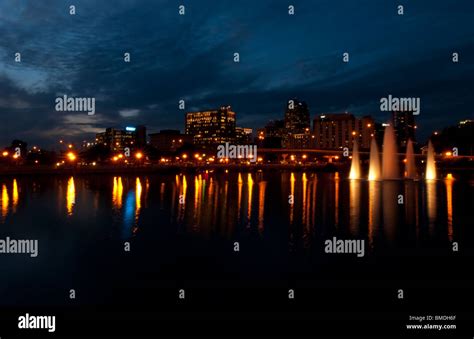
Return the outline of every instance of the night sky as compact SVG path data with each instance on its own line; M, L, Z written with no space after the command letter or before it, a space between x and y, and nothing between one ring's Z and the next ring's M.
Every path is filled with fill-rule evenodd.
M52 146L60 139L75 141L91 139L106 127L146 124L150 133L169 128L184 130L184 112L178 109L178 100L186 99L186 112L230 104L236 112L239 126L257 128L271 119L282 119L287 99L294 97L307 102L313 119L317 114L348 111L358 115L372 114L381 123L390 117L379 109L380 98L389 95L421 98L421 113L418 119L419 140L425 138L435 129L455 124L462 119L473 118L474 52L474 1L398 0L347 1L335 0L256 0L110 1L35 1L1 0L0 8L0 145L5 146L16 137L33 144ZM96 115L55 111L55 97L64 95L96 98ZM343 52L350 52L350 63L342 63ZM459 64L452 63L452 52L459 52ZM178 15L179 4L186 5L186 15ZM405 15L399 16L396 10L399 4L404 5ZM131 63L125 63L122 56L126 52L131 53ZM21 52L22 63L14 63L15 52ZM295 5L295 16L288 16L289 4ZM70 4L76 5L76 15L69 15ZM240 63L233 63L234 52L240 53Z

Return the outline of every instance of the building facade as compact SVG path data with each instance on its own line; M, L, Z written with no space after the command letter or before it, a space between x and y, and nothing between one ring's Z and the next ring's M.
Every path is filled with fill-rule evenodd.
M286 135L285 124L284 120L270 120L265 127L257 129L257 135L256 140L258 147L265 148L281 148L284 136Z
M415 135L416 125L414 116L412 112L403 111L405 112L392 112L392 119L393 125L397 139L397 143L400 147L405 148L410 138L414 143L415 139Z
M296 99L289 99L287 105L284 118L285 128L289 134L294 134L303 133L310 128L310 114L306 103L299 101Z
M251 144L253 140L253 130L250 128L236 127L236 143L239 144Z
M99 133L96 136L96 143L108 147L111 151L118 152L122 152L127 147L132 149L136 147L136 129L129 127L124 130L112 128L107 128L105 132Z
M375 123L371 116L365 116L360 118L348 113L343 113L339 114L327 114L321 115L314 119L313 130L315 148L328 149L339 149L347 146L350 150L353 146L354 140L357 140L359 148L366 149L370 148L371 139L374 135Z
M214 146L228 142L232 143L236 141L236 113L232 111L231 106L223 106L218 109L205 111L192 112L186 113L185 134L191 136L195 145L204 146Z

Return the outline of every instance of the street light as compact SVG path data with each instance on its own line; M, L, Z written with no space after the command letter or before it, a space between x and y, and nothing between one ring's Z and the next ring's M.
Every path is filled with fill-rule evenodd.
M68 160L73 161L77 160L76 159L76 156L73 152L69 152L67 155Z
M140 152L139 152L135 154L135 156L139 161L143 156L144 155Z

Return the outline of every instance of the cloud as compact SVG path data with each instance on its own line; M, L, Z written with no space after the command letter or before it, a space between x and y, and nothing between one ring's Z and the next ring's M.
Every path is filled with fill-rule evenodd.
M139 115L140 111L139 109L124 109L119 111L119 115L124 118L127 118L136 117Z
M178 100L185 98L187 109L204 109L230 103L237 113L238 124L256 128L273 119L282 119L286 100L293 96L308 102L311 113L352 110L357 114L372 114L381 119L385 117L377 111L377 100L388 93L421 97L427 114L420 115L420 130L427 134L434 123L450 124L463 117L474 105L474 99L469 94L474 54L472 46L474 31L469 15L474 8L474 3L468 1L452 6L443 1L420 1L412 4L403 19L395 14L395 9L390 3L375 0L355 1L325 1L299 0L296 4L296 17L287 16L285 1L264 0L256 2L252 0L232 1L204 0L186 5L186 16L179 16L176 4L170 1L117 0L111 8L108 3L89 0L77 1L77 16L68 15L69 2L61 0L19 3L14 0L0 1L0 86L0 144L17 137L45 144L61 133L75 138L91 138L97 130L126 123L145 124L152 129L176 128L183 129L184 112L178 108ZM57 93L96 98L97 114L92 117L81 115L58 115L53 106ZM452 50L459 51L461 63L455 65L449 61ZM19 50L22 54L22 64L13 63L13 55ZM350 52L350 63L341 62L344 51ZM233 63L233 52L240 52L241 63ZM131 63L123 62L124 52L131 52Z

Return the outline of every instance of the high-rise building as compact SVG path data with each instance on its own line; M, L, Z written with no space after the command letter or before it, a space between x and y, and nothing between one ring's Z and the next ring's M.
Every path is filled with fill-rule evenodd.
M328 149L337 149L345 147L352 148L354 140L356 139L360 148L365 149L370 149L371 138L374 136L375 123L371 116L365 116L360 118L348 113L342 113L340 114L327 114L321 115L314 119L313 132L315 139L315 145L317 148Z
M146 145L147 144L147 140L146 127L142 125L140 125L136 127L135 135L136 137L136 146L138 147L142 147Z
M189 135L181 134L179 130L162 130L158 133L154 133L150 134L150 144L160 151L169 151L174 152L182 146L186 144L192 144L192 137Z
M290 99L287 103L284 120L285 128L285 134L283 138L283 147L288 148L310 148L310 114L306 103L295 99Z
M310 128L310 114L306 102L301 102L296 99L290 99L287 104L284 121L287 133L294 134L303 133Z
M392 119L393 125L397 139L397 142L400 147L405 148L407 144L409 139L415 142L415 132L416 126L414 117L413 112L404 111L402 112L393 112Z
M236 138L236 113L232 111L231 106L223 106L218 109L205 111L192 112L186 113L186 119L185 134L192 136L195 145L206 146L213 146L225 143L226 142L235 142Z

